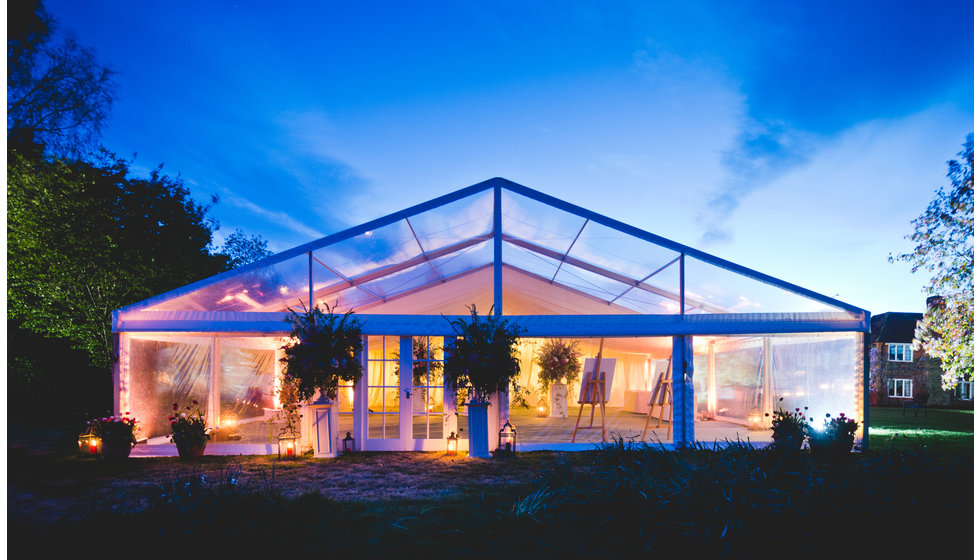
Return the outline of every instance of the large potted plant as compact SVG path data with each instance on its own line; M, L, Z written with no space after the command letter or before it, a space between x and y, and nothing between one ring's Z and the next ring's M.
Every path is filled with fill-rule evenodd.
M335 313L327 304L324 312L317 304L310 310L304 305L301 312L290 309L286 320L290 325L290 339L282 348L284 356L281 360L285 368L284 373L294 379L300 400L306 403L310 410L309 421L315 457L336 456L337 428L337 411L334 404L340 382L355 384L361 379L363 372L359 357L363 347L360 322L352 317L353 312L349 311L342 315Z
M798 408L793 412L785 411L780 406L773 412L771 425L772 435L772 442L769 447L777 452L792 453L798 453L801 449L805 439L812 429L806 417L807 406L802 411ZM766 413L767 418L770 413Z
M548 339L536 352L535 362L540 368L538 375L539 386L543 394L549 395L552 417L567 418L568 386L577 381L581 372L581 365L578 359L582 354L578 351L577 341L564 341L560 339Z
M180 459L193 459L203 456L210 435L207 429L204 414L197 401L193 399L192 404L195 408L187 404L182 410L178 403L173 403L174 414L169 419L172 433L170 439L176 446Z
M838 417L833 417L828 413L824 421L823 430L811 430L808 437L808 442L812 457L817 459L834 461L842 459L848 456L854 447L854 443L858 424L855 420L847 417L845 413L840 413Z
M444 377L453 389L467 387L471 389L471 399L468 406L470 456L489 457L489 438L487 417L490 396L513 387L517 392L520 388L517 382L520 366L517 349L523 330L520 326L493 314L493 308L486 317L479 315L475 305L469 305L470 316L449 321L456 335L455 344L445 349Z
M137 434L139 430L139 422L127 412L121 417L113 416L98 418L89 422L92 432L100 438L102 443L101 456L105 459L115 461L127 459L132 449L137 444Z

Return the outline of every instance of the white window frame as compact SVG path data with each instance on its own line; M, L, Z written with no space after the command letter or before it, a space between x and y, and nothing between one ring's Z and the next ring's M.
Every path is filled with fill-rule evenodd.
M974 400L974 381L959 381L957 384L956 393L956 397L961 400Z
M888 396L892 398L905 398L912 399L912 379L908 378L888 378ZM901 386L901 391L896 390Z
M912 345L909 343L888 343L888 361L899 362L912 362Z

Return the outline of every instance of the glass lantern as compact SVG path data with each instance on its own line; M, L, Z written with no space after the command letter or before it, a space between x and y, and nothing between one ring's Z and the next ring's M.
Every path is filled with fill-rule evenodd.
M292 460L297 458L299 435L292 431L288 432L284 432L278 436L278 458L283 459Z
M749 430L760 430L764 429L763 424L763 416L758 408L752 408L749 412L747 416L747 422Z
M547 404L544 398L541 398L538 402L536 408L536 416L539 418L547 418Z
M517 430L512 426L508 420L498 432L498 452L501 452L505 454L511 454L516 451L517 437Z
M347 432L345 436L342 441L342 453L346 454L355 451L355 439L352 437L350 432Z
M78 438L78 444L79 454L83 456L100 456L102 444L100 438L92 427L88 427Z
M447 446L446 455L451 456L456 456L458 451L458 444L459 438L455 432L451 432L447 439Z

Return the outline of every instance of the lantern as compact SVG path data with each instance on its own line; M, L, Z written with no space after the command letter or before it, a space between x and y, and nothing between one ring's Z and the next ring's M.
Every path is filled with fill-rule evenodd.
M355 441L350 432L347 432L345 437L342 441L342 452L346 454L351 452L355 450L354 445Z
M79 454L85 456L99 456L101 452L102 443L100 438L92 427L88 427L78 438Z
M281 433L278 437L278 458L291 460L297 457L299 435L291 431Z
M453 456L457 455L458 445L458 441L459 439L455 432L451 432L451 435L447 439L447 446L446 455Z
M537 404L537 418L543 418L547 417L547 404L544 398L541 398Z
M498 450L496 451L506 454L510 454L516 452L517 434L516 429L512 426L508 420L498 432Z
M750 430L763 430L762 420L762 415L758 408L752 408L749 412L747 416L747 420L748 426Z

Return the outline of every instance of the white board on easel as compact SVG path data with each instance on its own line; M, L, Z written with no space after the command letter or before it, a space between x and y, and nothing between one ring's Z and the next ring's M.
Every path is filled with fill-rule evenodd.
M608 403L610 398L616 362L616 358L602 358L601 360L599 372L605 372L604 381L604 402ZM587 397L585 393L587 385L586 381L591 377L595 367L596 358L586 358L583 368L583 377L580 389L580 394L578 399L578 403L583 403Z

